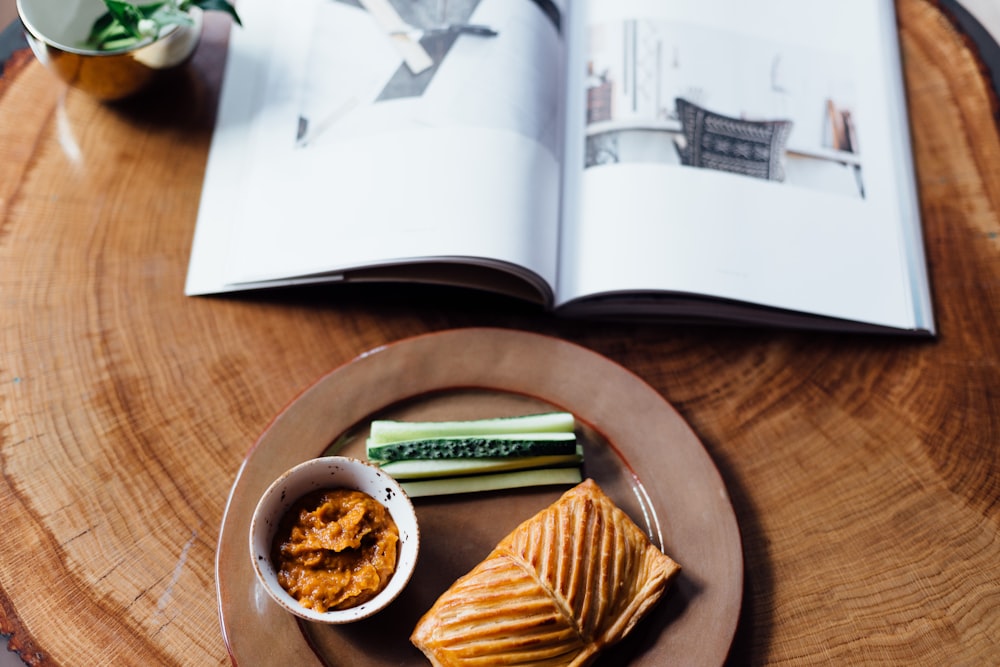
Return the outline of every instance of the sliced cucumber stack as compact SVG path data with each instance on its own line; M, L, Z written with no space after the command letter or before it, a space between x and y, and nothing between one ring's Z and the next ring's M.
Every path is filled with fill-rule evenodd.
M471 492L554 484L575 484L582 481L583 450L576 440L574 416L570 413L557 412L521 416L464 421L425 422L373 421L366 449L368 459L400 481L407 493L413 497Z

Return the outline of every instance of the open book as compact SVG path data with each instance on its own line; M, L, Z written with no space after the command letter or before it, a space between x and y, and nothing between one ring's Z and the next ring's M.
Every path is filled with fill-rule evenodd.
M487 289L529 299L569 316L670 318L813 328L934 333L893 5L889 0L448 0L240 0L244 28L233 28L185 292L198 295L317 282L374 280L443 283Z

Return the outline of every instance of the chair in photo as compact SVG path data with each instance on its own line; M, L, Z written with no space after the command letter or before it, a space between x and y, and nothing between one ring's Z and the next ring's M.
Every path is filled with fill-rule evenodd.
M754 121L729 117L708 110L681 98L676 98L675 104L682 126L684 144L676 144L683 165L719 170L774 181L783 181L785 177L784 164L786 143L792 128L792 122L787 120Z

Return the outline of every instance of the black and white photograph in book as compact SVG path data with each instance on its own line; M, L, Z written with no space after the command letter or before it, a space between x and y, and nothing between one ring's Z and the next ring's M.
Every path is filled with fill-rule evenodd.
M561 29L561 14L552 0L321 0L314 2L306 74L298 91L300 114L295 140L300 149L372 133L420 127L475 125L511 129L554 148L556 119L555 91L516 98L500 84L514 74L519 81L549 81L557 76L556 71L539 77L535 70L557 67L559 58L543 49L553 41L531 39L524 27L535 17L544 16L543 28L557 34ZM549 105L549 114L538 113L542 103ZM331 68L330 63L350 63L349 67Z
M707 169L856 198L866 197L862 155L857 129L860 118L850 57L797 45L777 43L709 28L660 20L633 19L592 25L587 36L586 168L616 163L647 162Z

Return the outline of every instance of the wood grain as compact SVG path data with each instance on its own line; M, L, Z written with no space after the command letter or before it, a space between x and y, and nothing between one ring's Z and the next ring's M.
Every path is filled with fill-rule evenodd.
M732 657L733 664L996 664L1000 640L1000 448L1000 138L996 102L972 49L934 2L899 0L899 12L929 261L941 336L932 342L770 331L561 322L502 299L460 292L366 288L303 290L241 298L185 298L183 283L215 108L227 26L213 20L191 68L147 98L107 107L65 88L30 58L6 69L0 87L0 504L4 525L0 548L0 627L29 664L228 664L216 614L213 563L217 535L229 487L250 445L278 411L321 374L375 346L418 333L468 325L501 326L553 334L586 345L637 372L681 411L705 444L726 480L743 532L747 581L744 612Z

